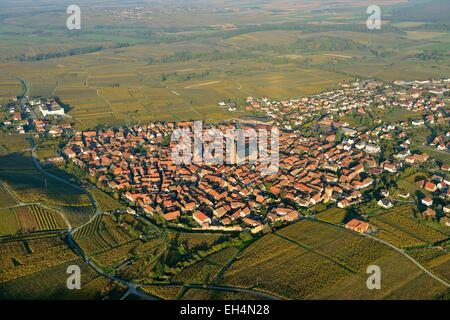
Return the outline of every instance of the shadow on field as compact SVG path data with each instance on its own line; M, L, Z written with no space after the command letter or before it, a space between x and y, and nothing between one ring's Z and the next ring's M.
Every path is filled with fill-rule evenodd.
M42 203L61 209L70 214L79 215L80 219L93 212L93 207L87 195L80 190L70 186L47 175L38 170L34 165L31 155L24 153L12 153L6 155L0 156L0 183L5 183L14 193L23 203ZM74 177L61 168L51 163L41 163L42 167L48 172L67 181L71 182L75 181Z

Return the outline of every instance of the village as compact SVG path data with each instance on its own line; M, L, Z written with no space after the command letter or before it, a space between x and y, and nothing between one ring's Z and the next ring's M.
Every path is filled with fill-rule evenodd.
M223 132L239 129L245 131L279 128L279 170L276 174L264 175L265 164L261 162L228 163L215 165L204 163L177 164L171 156L176 143L170 139L174 130L181 128L193 130L194 122L163 122L76 132L56 99L30 99L20 108L10 107L2 127L16 129L19 133L34 132L45 137L59 137L65 133L71 140L62 151L62 155L105 191L126 203L130 214L141 214L151 219L162 219L167 223L193 229L231 231L251 230L255 234L272 226L295 221L305 216L312 216L319 205L345 209L359 206L375 200L378 207L388 210L400 203L415 204L425 219L433 219L450 227L450 207L447 202L450 196L449 160L450 136L448 111L444 99L448 96L450 79L442 80L385 83L369 80L341 83L339 88L309 97L281 101L248 97L243 110L267 117L268 121L228 121L217 124L205 124L202 129L205 135L213 128ZM436 159L413 143L415 129L436 124L442 129L422 143L428 149L443 155L444 161ZM419 172L428 172L414 184L424 192L419 196L397 186L395 180ZM393 108L414 113L412 118L393 121L375 117L377 110L384 112ZM375 232L362 216L348 222L346 227L359 232ZM214 141L203 141L203 150L210 148ZM236 110L236 105L231 105L231 111Z
M78 132L64 150L64 155L102 184L104 188L133 207L133 213L162 217L166 221L201 229L218 230L238 230L251 229L255 234L270 225L294 221L313 212L313 208L320 203L341 208L349 208L376 199L379 208L390 209L398 203L416 203L425 218L436 219L448 227L450 208L448 201L450 196L448 172L450 168L448 161L437 161L428 154L410 147L412 143L412 130L426 124L439 124L448 129L448 113L442 96L448 91L449 80L385 84L375 81L358 82L341 84L340 89L308 98L279 101L249 98L246 110L257 109L273 120L267 123L228 122L213 126L222 131L239 128L245 130L280 128L279 142L280 156L278 174L263 176L263 163L233 165L228 164L214 165L202 164L176 165L170 155L175 144L168 139L175 128L193 128L194 122L172 123L155 123L131 127L111 128L100 131ZM373 129L363 126L351 126L340 119L351 113L366 114L372 112L372 108L385 109L394 107L417 112L417 116L410 120L397 123L388 123L380 119L374 124ZM431 174L416 183L427 195L415 200L416 196L403 189L388 190L390 185L380 188L380 181L418 170L422 168ZM433 138L428 146L448 155L450 131ZM352 220L347 227L364 232L370 231L369 225L359 220ZM386 141L392 141L395 147L390 155L382 154ZM314 121L315 130L306 130L304 125ZM206 131L213 127L207 125L202 129ZM211 142L206 141L204 148Z

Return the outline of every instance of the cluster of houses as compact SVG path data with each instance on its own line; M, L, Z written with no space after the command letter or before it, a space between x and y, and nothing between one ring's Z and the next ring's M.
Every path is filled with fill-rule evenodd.
M362 202L362 191L372 185L377 176L385 170L393 169L386 163L377 163L377 146L360 147L367 138L352 131L341 141L336 141L336 134L332 132L319 138L304 137L300 134L282 130L279 135L280 160L278 173L267 176L262 174L262 163L209 165L205 163L177 165L172 158L173 142L166 143L165 139L170 136L174 129L181 127L193 129L194 122L179 123L155 123L131 127L111 128L101 131L78 132L64 150L64 155L95 178L108 189L135 206L142 212L150 215L157 214L169 221L175 221L183 217L190 217L202 228L228 229L233 228L259 228L277 221L294 221L300 217L301 208L309 208L321 202L333 203L342 208ZM227 123L215 127L221 130L238 129L247 130L254 129L253 125ZM208 149L206 141L203 150ZM211 129L206 125L203 130Z
M6 114L2 119L2 125L9 131L15 131L19 134L23 134L35 130L38 134L53 137L60 137L64 131L72 130L71 124L67 121L65 111L55 99L51 98L46 98L28 99L24 104L18 103L17 97L10 100L14 102L7 107Z

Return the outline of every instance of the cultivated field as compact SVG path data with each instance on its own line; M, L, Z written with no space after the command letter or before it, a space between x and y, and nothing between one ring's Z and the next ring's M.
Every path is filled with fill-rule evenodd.
M409 206L398 206L381 215L378 215L370 220L372 225L373 225L379 230L376 235L378 237L400 247L404 248L418 246L426 244L432 244L447 239L449 236L428 226L414 217L415 210Z
M374 241L354 234L344 230L314 222L303 221L285 228L275 234L266 235L243 251L219 281L220 284L249 288L268 292L284 298L297 299L314 299L318 298L335 299L350 299L354 298L373 299L388 298L394 295L398 298L404 297L419 299L426 297L431 298L444 291L445 287L436 281L427 279L420 270L406 258L387 247ZM383 273L383 284L381 290L368 290L366 286L366 268L373 264L379 265ZM426 280L431 289L427 292L403 289L421 285Z

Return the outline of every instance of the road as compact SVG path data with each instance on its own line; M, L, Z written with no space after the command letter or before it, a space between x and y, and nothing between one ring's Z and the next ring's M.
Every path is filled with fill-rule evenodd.
M19 102L21 106L24 106L24 102L29 94L29 85L27 81L19 76L16 77L22 82L23 86L25 89L23 94L22 97Z

